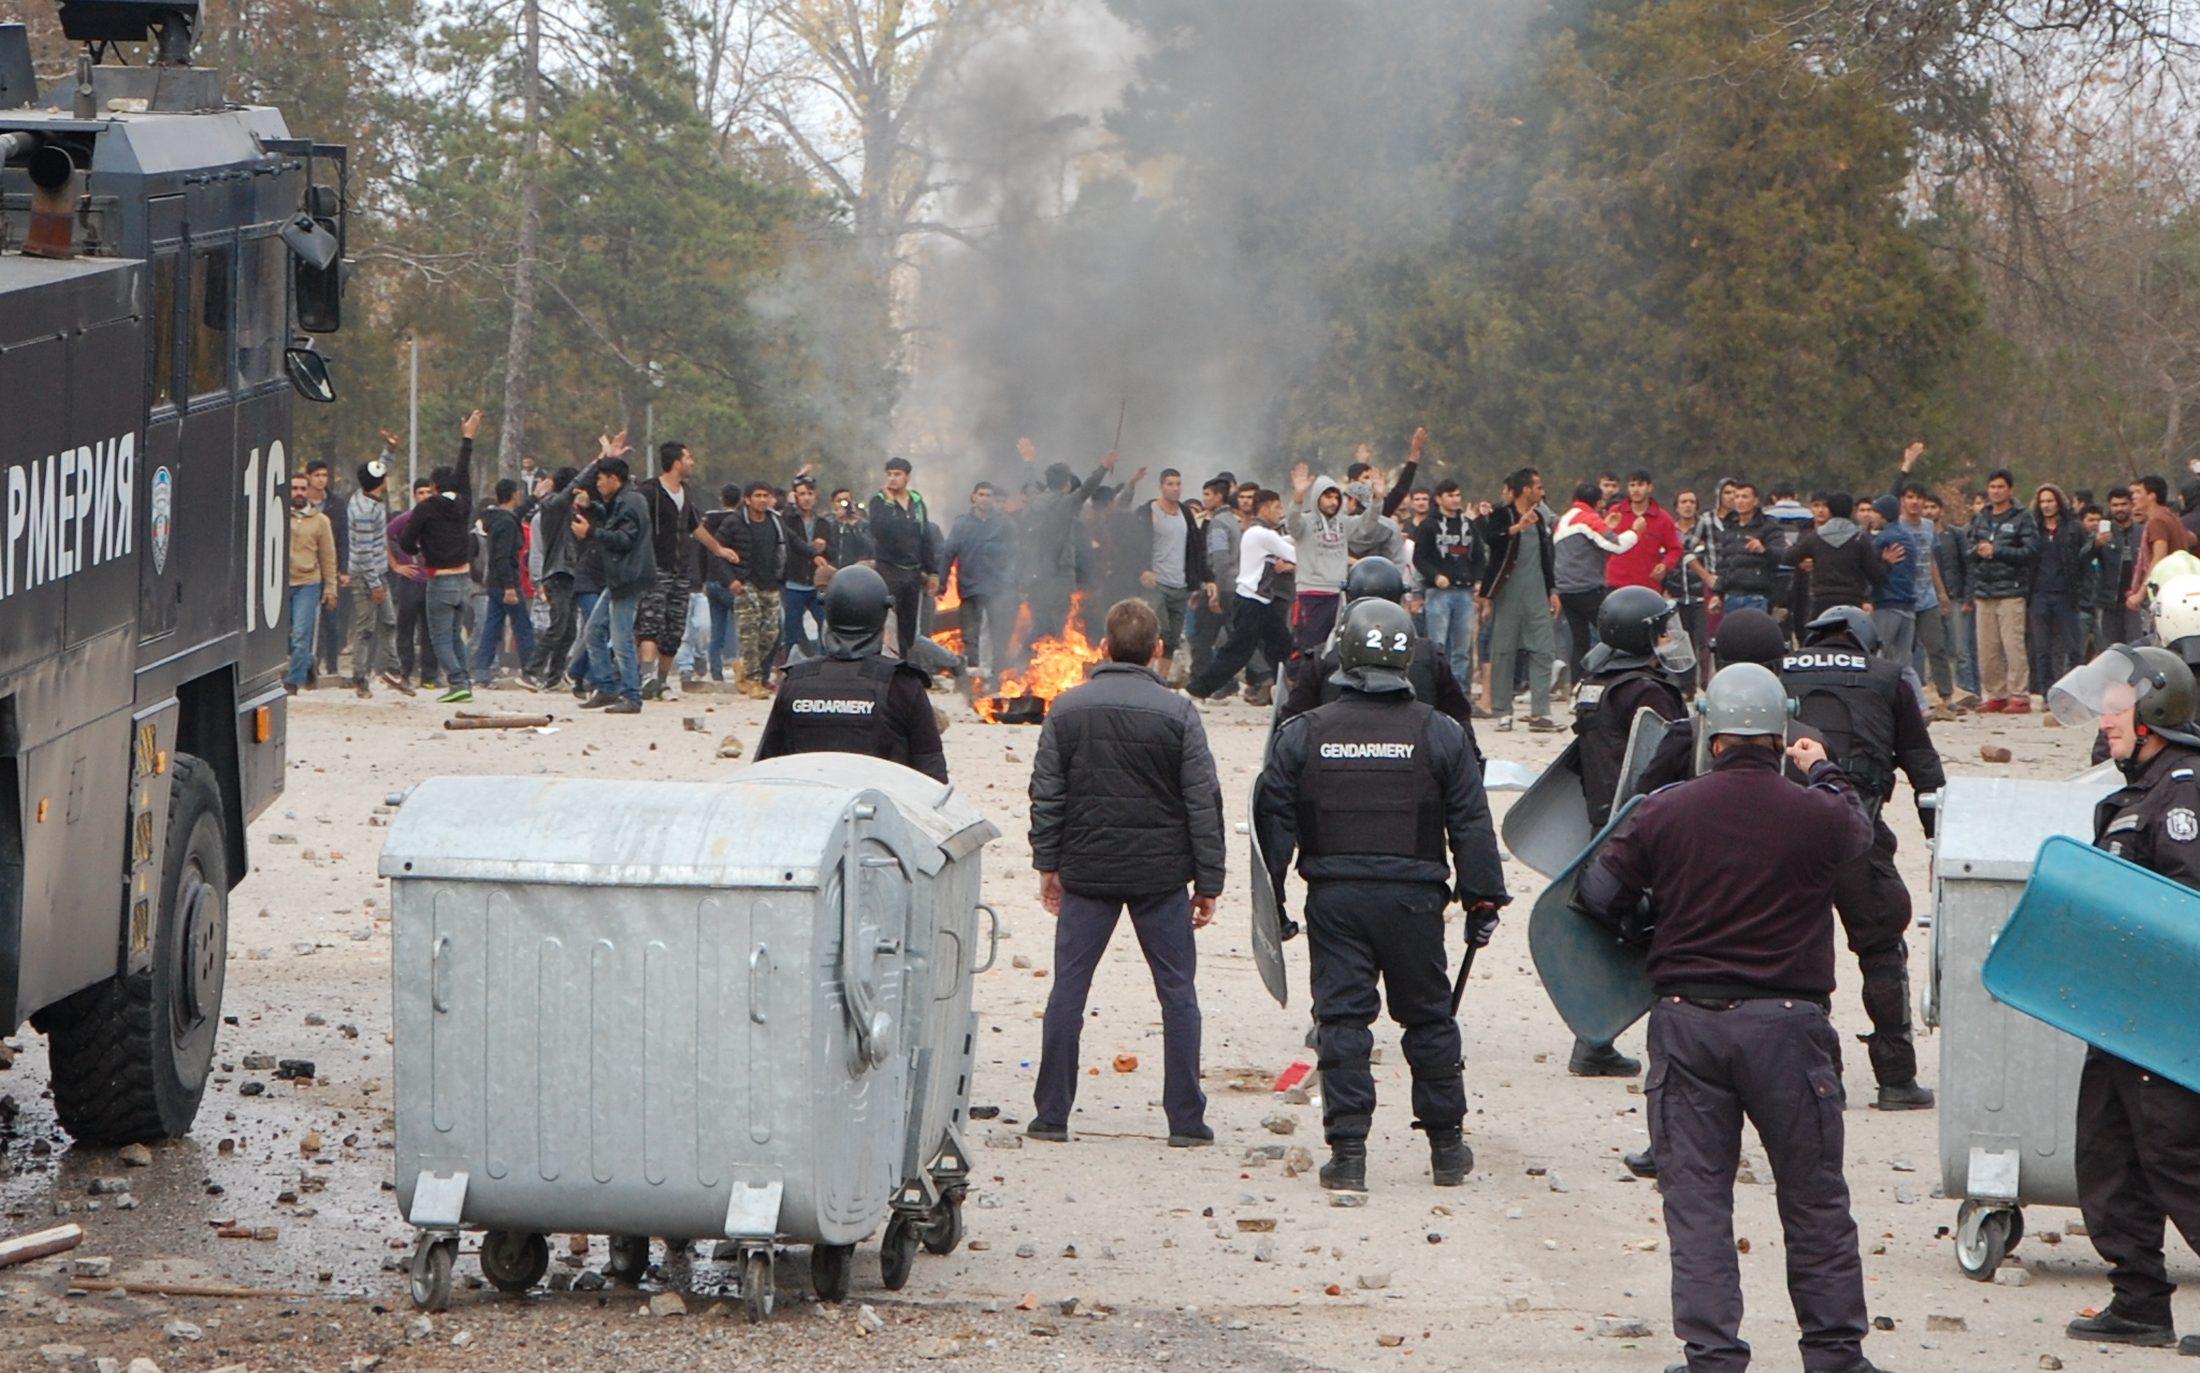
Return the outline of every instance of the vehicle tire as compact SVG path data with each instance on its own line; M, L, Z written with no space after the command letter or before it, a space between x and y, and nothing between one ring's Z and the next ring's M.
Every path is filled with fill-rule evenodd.
M944 1197L935 1209L926 1219L921 1231L922 1244L926 1251L936 1256L945 1256L954 1252L961 1244L964 1236L962 1212L962 1197L958 1194L951 1194Z
M743 1265L743 1297L748 1316L752 1322L762 1322L769 1319L775 1309L775 1299L772 1250L765 1248L749 1254Z
M609 1256L604 1271L609 1278L629 1283L639 1283L645 1275L649 1266L650 1240L645 1236L609 1236L608 1241Z
M51 1079L57 1118L72 1137L85 1144L111 1145L182 1136L189 1131L202 1099L214 1052L225 975L227 906L230 887L221 795L211 766L192 755L176 753L171 766L171 795L151 962L143 972L117 976L76 993L36 1018L49 1037Z
M501 1291L514 1294L525 1293L542 1280L549 1266L549 1250L546 1237L540 1234L514 1231L492 1230L485 1234L479 1255L480 1267L485 1278Z
M2009 1251L2013 1211L1966 1200L1960 1208L1955 1236L1956 1259L1962 1272L1975 1281L1990 1282Z
M416 1307L427 1312L440 1312L446 1309L451 1291L454 1255L457 1247L455 1239L424 1240L416 1247L410 1269L410 1295Z
M906 1214L896 1212L890 1220L882 1238L880 1254L883 1286L890 1291L899 1291L905 1286L911 1274L919 1242L916 1226Z
M850 1290L855 1247L851 1245L818 1245L813 1248L811 1258L813 1288L821 1301L835 1303L844 1301Z

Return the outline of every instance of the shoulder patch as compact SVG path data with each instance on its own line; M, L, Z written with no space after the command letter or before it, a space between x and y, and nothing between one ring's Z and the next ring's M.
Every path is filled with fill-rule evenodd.
M2170 775L2170 780L2190 780L2196 775L2193 768L2182 768L2173 771Z
M2180 843L2188 843L2200 836L2200 816L2190 807L2176 807L2167 812L2164 818L2164 830L2170 840Z

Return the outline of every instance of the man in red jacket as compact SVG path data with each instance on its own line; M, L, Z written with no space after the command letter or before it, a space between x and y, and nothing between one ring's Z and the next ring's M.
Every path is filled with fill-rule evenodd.
M1655 500L1653 475L1646 469L1637 469L1628 475L1626 502L1614 504L1606 516L1620 515L1622 528L1634 528L1637 516L1643 521L1640 536L1632 548L1612 556L1606 566L1608 590L1629 586L1644 587L1661 593L1666 575L1678 567L1685 552L1678 528L1670 514Z

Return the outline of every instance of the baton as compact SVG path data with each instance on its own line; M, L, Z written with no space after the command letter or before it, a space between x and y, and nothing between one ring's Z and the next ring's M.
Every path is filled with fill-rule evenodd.
M1463 1000L1463 996L1480 946L1469 943L1466 948L1462 963L1454 984L1451 1000L1451 1015L1456 1018Z

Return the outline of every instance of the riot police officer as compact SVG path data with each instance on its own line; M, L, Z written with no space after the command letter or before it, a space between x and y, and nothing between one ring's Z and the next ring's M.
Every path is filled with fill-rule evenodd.
M871 755L909 766L944 783L948 778L938 721L927 698L928 676L921 670L883 652L884 627L893 602L884 581L868 567L857 565L837 570L822 600L821 656L787 666L756 751L758 761L803 752L843 752Z
M1438 1186L1460 1186L1473 1163L1462 1130L1465 1102L1460 1037L1443 947L1444 911L1453 894L1467 907L1467 938L1475 948L1486 944L1508 899L1487 801L1462 728L1413 696L1408 675L1414 630L1403 607L1370 596L1348 607L1339 636L1341 696L1280 726L1255 797L1254 822L1279 895L1293 852L1307 886L1306 911L1326 1137L1332 1155L1319 1174L1325 1189L1358 1191L1366 1187L1366 1143L1375 1103L1370 1025L1384 1004L1401 1025L1417 1126L1428 1134L1433 1178Z
M1471 721L1471 701L1454 674L1446 657L1428 637L1416 635L1405 674L1417 699L1458 722L1465 731L1479 768L1481 757ZM1293 667L1289 694L1278 713L1277 723L1336 700L1344 689L1337 683L1341 659L1334 639L1321 654L1302 657ZM1377 554L1359 560L1348 572L1343 589L1347 606L1370 596L1393 603L1403 603L1406 582L1395 562Z
M1779 677L1799 703L1799 720L1817 731L1865 801L1874 824L1874 842L1866 862L1845 868L1836 880L1834 903L1863 976L1862 1002L1874 1028L1866 1040L1881 1110L1925 1109L1934 1103L1933 1092L1917 1084L1917 1059L1911 1023L1906 932L1913 916L1910 896L1895 866L1896 839L1879 814L1893 794L1898 767L1919 798L1944 786L1945 775L1930 736L1917 690L1904 667L1875 655L1878 640L1868 613L1854 606L1834 606L1805 625L1800 648L1780 659ZM1932 835L1933 812L1921 806L1918 814L1928 836Z
M1632 727L1640 708L1650 708L1667 721L1681 720L1687 711L1680 691L1658 656L1676 608L1672 602L1646 587L1632 586L1612 590L1597 611L1598 644L1583 658L1583 675L1575 696L1574 721L1583 790L1592 830L1601 830L1610 818ZM1640 1062L1608 1044L1593 1045L1577 1039L1569 1056L1568 1072L1585 1077L1630 1077L1642 1070Z
M1585 870L1577 895L1581 907L1616 925L1637 925L1646 896L1654 910L1645 967L1657 997L1650 1013L1646 1115L1659 1161L1672 1271L1673 1327L1688 1351L1686 1369L1723 1372L1748 1366L1750 1350L1739 1334L1744 1305L1733 1228L1734 1182L1745 1116L1756 1129L1774 1174L1804 1366L1833 1373L1879 1373L1862 1352L1867 1312L1856 1228L1843 1169L1844 1129L1839 1040L1827 1014L1835 982L1831 906L1835 873L1858 862L1871 845L1872 825L1856 789L1814 738L1787 747L1786 758L1809 771L1807 787L1781 775L1789 692L1768 668L1744 662L1720 669L1699 704L1713 762L1707 775L1656 791L1604 845Z
M2089 1048L2081 1072L2074 1151L2080 1203L2091 1241L2109 1265L2114 1298L2103 1312L2070 1322L2069 1336L2091 1342L2162 1346L2177 1342L2181 1353L2200 1356L2200 1335L2176 1341L2163 1248L2165 1219L2174 1222L2188 1242L2200 1248L2200 1095L2099 1048ZM2127 784L2098 803L2094 845L2189 887L2200 888L2200 727L2193 718L2200 699L2192 669L2170 649L2117 645L2061 679L2049 692L2049 707L2066 725L2098 721Z

